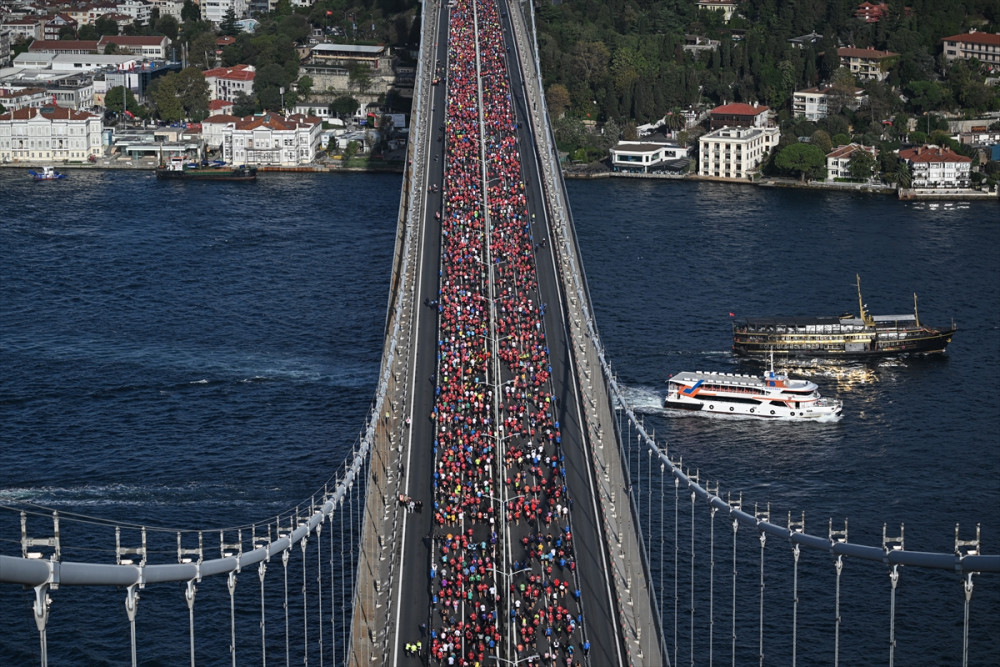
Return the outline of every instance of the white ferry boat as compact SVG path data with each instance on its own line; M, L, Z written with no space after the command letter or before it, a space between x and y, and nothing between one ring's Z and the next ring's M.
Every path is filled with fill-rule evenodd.
M842 401L821 397L815 383L805 380L791 380L785 373L775 372L773 368L761 376L700 371L679 373L668 380L668 393L664 401L665 408L717 413L749 418L834 421L840 418L842 411Z

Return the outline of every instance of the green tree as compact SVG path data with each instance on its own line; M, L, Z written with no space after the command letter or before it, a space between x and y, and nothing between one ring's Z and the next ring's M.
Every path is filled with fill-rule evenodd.
M363 95L371 88L371 71L367 65L360 63L355 63L350 66L348 74L349 76L349 87L356 90Z
M832 141L830 136L826 131L818 129L811 134L810 143L818 147L826 154L830 153L832 149Z
M230 6L226 11L219 25L219 34L221 35L236 36L240 31L239 27L236 25L237 19L234 7Z
M349 160L355 156L358 152L360 148L360 144L356 141L353 140L348 143L343 152L344 161Z
M241 91L234 96L232 113L236 116L248 116L257 112L257 104L255 98L245 92Z
M198 4L197 4L191 0L185 0L181 12L181 22L196 22L201 20L201 12Z
M949 91L940 84L932 81L912 81L903 88L909 95L909 105L918 112L927 112L940 109L949 103Z
M912 172L907 162L903 160L900 160L896 171L895 178L897 183L900 188L905 189L910 188L912 181Z
M107 91L105 95L105 102L104 107L108 111L120 114L126 108L134 114L139 108L139 104L131 90L127 89L123 86L115 86Z
M564 115L570 104L570 96L569 92L563 84L556 83L550 85L546 93L546 100L550 114L556 118L560 118Z
M210 90L202 71L194 67L189 67L176 74L176 84L177 94L184 109L186 116L197 122L205 118L208 114L208 105L210 97Z
M58 37L59 40L73 40L77 39L77 35L75 30L72 26L68 25L64 25L60 27Z
M351 116L359 110L360 104L358 100L349 96L339 96L329 106L329 112L339 117Z
M98 40L100 36L94 24L85 24L87 25L80 26L76 38L80 40L93 41Z
M154 33L161 34L167 36L171 41L175 41L179 33L179 24L177 20L174 16L168 14L160 17L154 24Z
M216 60L215 52L217 47L217 39L214 33L210 32L202 32L190 42L189 49L189 63L193 66L203 69L209 69L215 66Z
M149 95L154 107L156 115L163 121L172 122L183 120L185 116L184 109L179 96L177 86L177 73L171 73L158 79L150 86Z
M311 94L314 83L314 81L309 75L304 75L298 79L297 86L299 94L303 99L308 98Z
M860 149L854 151L848 163L848 171L852 179L858 181L868 181L872 176L876 165L876 161L872 153L867 150Z
M775 165L783 170L799 174L800 181L804 182L807 176L818 176L825 167L825 155L821 149L815 145L802 143L794 143L782 149L775 157Z
M118 25L115 20L106 15L102 15L95 20L94 26L99 36L118 35Z

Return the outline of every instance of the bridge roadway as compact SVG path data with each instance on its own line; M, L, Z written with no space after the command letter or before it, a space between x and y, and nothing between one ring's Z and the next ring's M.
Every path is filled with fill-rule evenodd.
M434 423L432 419L438 336L437 309L422 306L426 301L438 299L440 285L441 233L435 213L442 211L445 161L444 132L447 86L448 5L430 2L423 6L427 13L422 55L424 77L441 77L441 84L429 86L429 99L423 99L424 120L410 140L423 142L423 161L409 170L423 199L416 262L417 274L412 315L413 331L406 365L409 400L403 400L410 426L401 430L405 442L398 461L399 490L427 508L424 512L403 513L394 539L399 545L399 566L391 575L392 617L385 619L388 664L416 664L416 658L407 655L403 646L420 640L425 648L431 642L426 628L434 628L430 579L432 548L433 519ZM658 653L630 655L628 643L622 632L621 601L629 592L617 590L609 566L614 555L609 548L580 389L563 286L549 219L551 194L545 192L543 161L535 134L549 128L536 126L540 119L546 122L538 100L531 101L519 62L533 63L533 48L525 57L526 43L515 39L510 13L504 3L501 10L514 110L518 123L517 138L528 209L532 219L539 302L549 304L542 318L551 357L553 395L558 397L555 418L561 426L567 491L573 500L571 517L582 609L585 634L592 648L588 657L577 648L576 658L591 665L665 664ZM507 542L516 544L528 530L526 526L511 526ZM496 658L514 665L516 653L500 648ZM643 648L656 643L651 619L646 619L647 640ZM498 592L512 581L509 574L497 579ZM572 608L576 602L568 599L561 604ZM634 571L643 572L640 564L634 563ZM498 629L506 636L503 622Z

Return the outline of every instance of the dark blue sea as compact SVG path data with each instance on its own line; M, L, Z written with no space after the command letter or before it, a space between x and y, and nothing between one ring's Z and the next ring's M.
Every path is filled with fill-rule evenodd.
M373 399L381 351L401 178L393 175L262 175L256 184L162 183L147 172L71 171L67 181L35 184L20 170L0 169L0 504L29 501L68 512L141 524L203 529L263 521L320 491L353 449ZM957 522L965 539L980 525L983 552L1000 553L1000 209L995 202L900 203L892 197L683 182L605 180L567 183L587 277L605 347L633 404L673 457L744 500L744 509L770 504L772 522L805 512L807 532L822 536L848 519L850 541L878 546L904 524L906 550L952 552ZM791 424L666 415L659 407L669 374L685 370L758 371L732 359L729 315L834 315L857 309L855 274L872 314L910 312L917 292L921 321L960 327L945 356L844 367L818 364L792 370L844 401L844 418L835 424ZM957 575L903 571L897 594L898 664L959 663L963 596ZM91 607L80 592L54 591L49 656L53 664L117 664L128 661L128 627L118 590ZM843 583L862 588L845 614L841 664L888 663L889 570L848 562ZM818 627L822 650L811 662L831 664L833 566L830 557L811 555L801 566L821 573L802 595L799 635ZM25 593L0 589L0 662L36 664L39 644ZM974 578L971 664L993 664L1000 631L1000 582L995 574ZM186 661L187 609L178 588L145 594L139 615L157 613L167 619L146 633L176 635L176 645L145 654L148 665ZM750 616L741 625L738 662L757 661L757 562L742 565ZM636 485L649 500L644 529L659 536L661 484L634 448ZM718 522L716 586L729 581L731 528ZM3 516L0 553L20 554L18 517ZM729 616L716 604L716 659L728 661ZM655 578L673 570L673 547L658 550L655 539L649 555ZM767 615L768 637L790 634L789 604ZM114 535L103 527L73 553L81 561L87 548L113 549ZM767 592L791 600L786 571L774 571ZM92 632L89 615L115 617L111 638ZM767 664L788 664L787 637L768 655ZM692 612L681 599L680 614L695 614L699 635L708 621L700 601ZM228 646L227 614L220 623L213 646ZM884 627L859 627L870 610ZM680 658L686 657L687 616L683 616Z

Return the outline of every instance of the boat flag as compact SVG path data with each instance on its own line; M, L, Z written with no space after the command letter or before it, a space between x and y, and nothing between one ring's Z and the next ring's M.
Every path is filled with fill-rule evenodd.
M729 312L729 315L732 319L732 317L736 317L735 316L734 312Z

